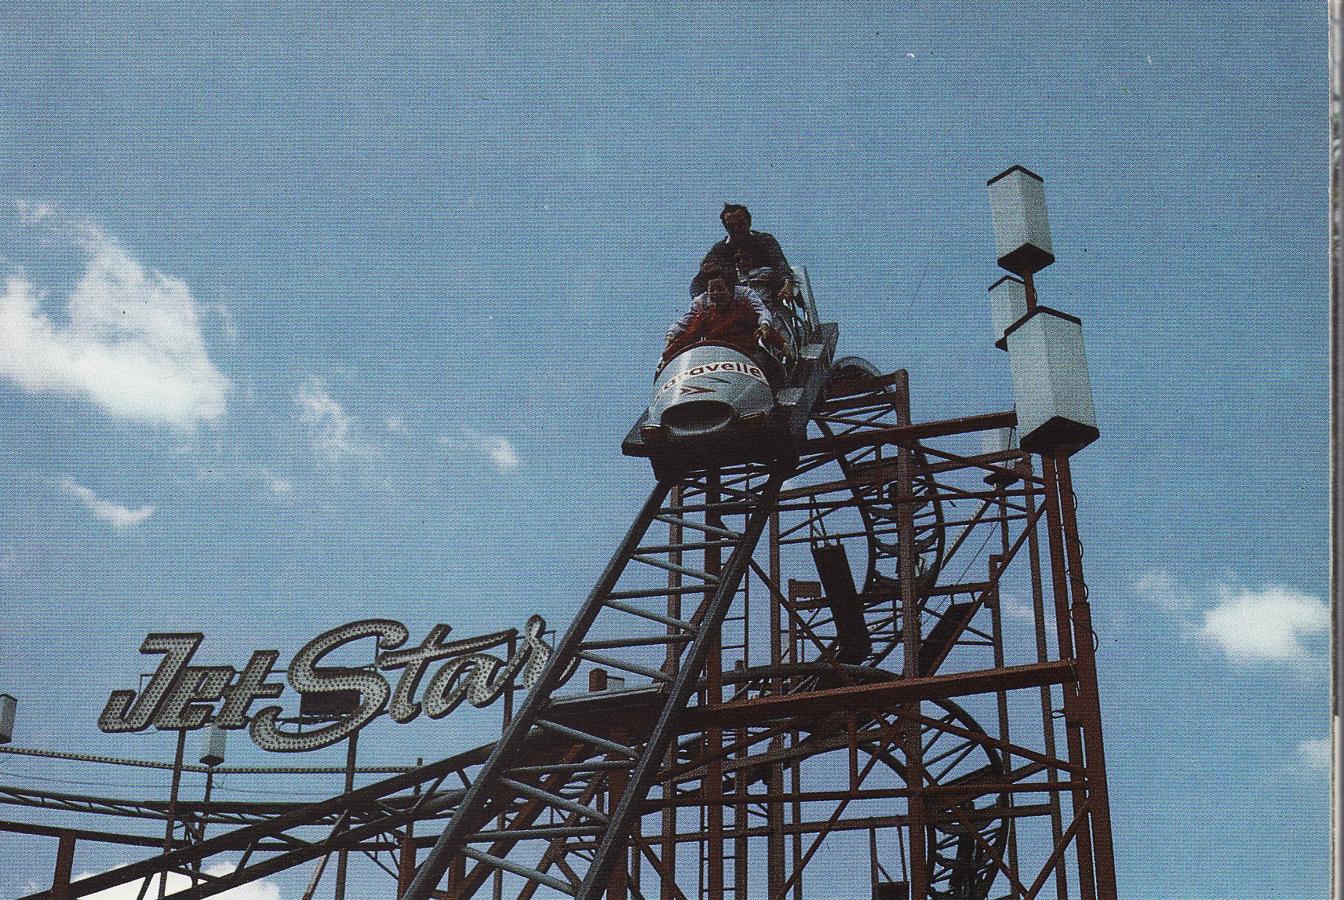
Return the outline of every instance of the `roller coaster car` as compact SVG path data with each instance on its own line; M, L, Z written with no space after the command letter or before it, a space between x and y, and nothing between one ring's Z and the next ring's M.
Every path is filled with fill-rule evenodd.
M794 268L795 298L782 310L784 349L778 353L753 342L710 339L698 341L682 349L657 372L651 403L621 445L625 455L648 457L658 478L672 477L688 471L757 460L789 468L796 464L812 410L828 379L838 336L837 324L819 322L806 269Z

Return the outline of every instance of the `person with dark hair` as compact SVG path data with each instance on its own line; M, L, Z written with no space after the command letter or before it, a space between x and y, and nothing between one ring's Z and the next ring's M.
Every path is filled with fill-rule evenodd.
M694 297L688 310L668 331L662 360L664 364L683 349L700 340L718 340L750 347L757 340L772 348L778 348L783 344L773 324L774 317L756 290L737 282L736 269L731 263L724 265L712 260L706 260L695 278L706 285L705 290Z
M691 282L690 293L694 296L706 291L705 266L713 264L719 267L730 267L740 271L745 279L751 273L750 280L754 283L764 281L766 289L764 299L772 305L782 304L793 292L791 269L777 240L771 234L751 230L751 213L743 204L725 203L720 219L728 235L712 247L705 256L700 271ZM768 268L768 275L760 270Z

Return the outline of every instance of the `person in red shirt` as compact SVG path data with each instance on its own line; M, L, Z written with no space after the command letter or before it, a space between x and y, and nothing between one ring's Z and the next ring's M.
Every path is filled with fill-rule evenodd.
M749 352L754 351L757 340L772 348L782 343L773 325L773 316L759 294L751 288L737 283L735 268L708 261L696 277L706 283L706 290L695 297L686 313L669 328L662 360L663 365L683 349L701 340L714 340L744 348Z

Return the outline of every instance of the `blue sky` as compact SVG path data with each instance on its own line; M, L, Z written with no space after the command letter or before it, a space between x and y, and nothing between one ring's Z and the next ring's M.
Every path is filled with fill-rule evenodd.
M1045 175L1058 263L1039 278L1042 301L1082 316L1103 438L1075 461L1100 657L1121 885L1130 898L1322 898L1327 880L1326 707L1326 38L1319 4L1166 3L918 5L521 5L490 13L465 4L217 9L205 4L121 8L61 3L5 5L0 29L0 445L0 688L21 698L16 745L167 759L172 739L158 733L107 739L94 726L104 698L139 672L138 644L149 630L205 630L209 658L241 665L252 648L292 650L325 627L375 614L403 620L417 637L442 620L464 636L520 624L534 610L563 626L651 481L645 464L619 455L619 441L645 402L651 366L726 199L741 200L812 276L820 305L842 325L841 351L910 370L917 418L1001 410L1011 403L1005 356L991 347L984 290L996 277L984 180L1016 162ZM485 717L462 719L460 736L409 726L360 748L366 761L396 763L474 744ZM88 771L4 756L0 783L71 789ZM35 841L0 874L0 895L49 874L51 847ZM133 770L99 775L107 792L161 794L167 780ZM112 866L116 852L88 850L80 868Z

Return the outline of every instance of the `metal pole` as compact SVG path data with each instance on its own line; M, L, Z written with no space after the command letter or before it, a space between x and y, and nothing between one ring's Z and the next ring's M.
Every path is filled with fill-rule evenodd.
M1027 312L1033 312L1037 309L1038 302L1036 289L1034 283L1034 275L1031 271L1027 271L1021 274L1025 290L1025 299Z
M783 792L783 764L777 761L770 764L767 790L771 797L767 802L766 811L768 828L767 847L767 896L779 897L785 878L785 851ZM769 594L770 608L770 663L772 670L778 672L782 659L782 642L784 638L781 627L782 614L780 588L781 583L780 518L777 511L772 514L770 522L769 571L771 581ZM783 749L783 739L777 736L770 741L769 749L772 754L777 754ZM783 679L777 676L771 680L772 690L778 694L782 689Z
M172 851L173 833L176 821L177 805L181 779L186 737L186 729L179 729L178 734L167 818L165 828L164 851L165 856ZM160 872L160 880L158 896L160 900L166 896L166 887L167 871Z
M69 900L69 892L72 873L76 836L71 832L62 832L59 837L51 896L53 900Z
M790 852L790 868L799 866L803 856L802 830L797 827L804 821L800 797L802 789L801 761L795 756L789 766L789 776L792 793L790 802L788 824L795 826L791 831ZM803 661L803 637L797 623L796 599L793 585L791 581L788 598L791 610L787 626L788 634L789 662L795 666ZM803 900L804 873L800 872L794 880L793 887L794 900ZM788 746L796 747L801 739L801 730L793 729L788 732ZM771 900L775 900L778 894L773 894Z
M416 863L413 825L413 821L407 821L401 836L398 863L398 879L397 896L402 898L414 877Z
M1073 598L1072 613L1079 669L1079 693L1084 713L1083 730L1088 773L1090 810L1093 828L1093 843L1098 893L1102 900L1115 900L1117 893L1109 803L1092 623L1086 585L1082 571L1082 552L1076 517L1076 496L1073 490L1068 456L1061 454L1056 461L1063 518L1065 544Z
M1000 520L1000 554L990 556L990 575L996 585L992 597L993 605L991 609L994 663L997 669L1006 666L1005 659L1002 609L1002 595L999 583L1001 579L1005 561L1008 557L1011 549L1008 517L1009 512L1008 501L1000 484L999 488ZM999 719L999 738L1006 747L1010 743L1009 705L1007 691L1001 690L996 693ZM1009 838L1007 863L1013 878L1020 880L1018 857L1018 840L1016 820L1010 818L1007 825ZM1004 772L1012 771L1014 767L1011 752L1004 751ZM1009 794L1009 806L1013 805L1013 795Z
M672 877L664 876L660 883L660 900L674 900L676 893L675 877L676 871L677 821L678 810L673 804L662 810L661 833L661 847L663 871ZM681 620L681 594L675 590L669 590L666 606L666 613L669 618ZM678 545L684 540L684 528L678 521L668 524L669 545ZM681 506L683 496L683 487L679 484L670 489L671 505ZM669 571L667 579L669 588L674 589L681 585L682 576L679 572ZM664 799L672 799L676 792L676 783L670 780L664 783L663 793ZM667 758L669 764L676 764L677 746L675 740L669 748ZM669 645L666 663L667 670L671 672L675 659L673 646ZM681 550L669 554L669 561L678 567L683 562ZM678 631L672 626L667 626L668 635L673 635Z
M357 748L357 743L359 732L355 730L347 740L347 747L346 768L344 782L344 793L349 794L353 789ZM334 900L344 900L348 859L348 851L343 848L338 852Z
M203 843L205 839L205 832L208 824L208 807L212 791L214 771L213 765L208 768L206 775L206 780L203 797L203 805L207 808L203 811L196 840ZM199 884L201 863L197 861L192 864L192 887L195 888Z
M628 847L611 870L607 887L607 900L626 900L629 892L629 851ZM613 769L608 775L608 812L614 809L627 786L628 774L624 769ZM607 760L615 760L619 757L608 755Z
M745 767L739 767L734 782L734 791L736 798L734 813L734 830L739 834L734 839L733 865L734 869L734 900L742 900L747 896L748 884L748 839L745 832L748 826L747 795L748 781ZM739 762L747 757L748 751L745 745L747 729L743 727L737 729L734 738L741 746L736 755Z
M516 688L516 681L510 678L505 693L500 735L502 737L512 720L514 705L514 692ZM496 869L493 875L492 894L493 900L503 900L503 892L504 870ZM517 651L517 634L509 636L507 643L508 658L513 659ZM504 831L506 825L505 816L502 811L496 821L498 830Z
M629 874L631 895L642 897L641 883L643 860L642 848L647 846L643 833L643 817L635 821L631 839L629 852L630 866Z
M724 894L724 849L723 838L724 822L722 761L720 757L722 748L722 729L716 725L705 730L703 751L710 760L706 768L702 789L707 822L708 856L707 889L710 897L721 898ZM705 702L708 707L722 703L722 636L721 632L711 641L705 664ZM723 570L720 547L714 546L704 550L705 573L717 580ZM718 472L713 472L706 479L706 505L711 507L720 500ZM714 509L708 509L705 515L706 525L722 528L722 519Z
M1031 582L1037 656L1037 662L1046 662L1049 653L1046 631L1040 544L1036 525L1032 525L1028 538L1028 554ZM1050 788L1048 803L1050 807L1052 845L1057 848L1063 841L1059 772L1055 766L1047 769L1047 782ZM1044 684L1040 690L1043 731L1046 753L1052 759L1056 757L1057 747L1054 728L1054 708L1050 686ZM1056 900L1068 900L1066 869L1063 853L1060 853L1055 864ZM1030 485L1029 479L1034 473L1030 458L1025 453L1017 468L1025 485ZM1027 490L1025 500L1028 522L1034 522L1035 508L1035 492Z
M1068 597L1058 481L1053 457L1046 455L1042 457L1042 473L1046 488L1044 501L1051 566L1051 583L1054 601L1057 636L1060 658L1064 660L1076 660ZM1090 780L1071 772L1069 779L1074 815L1079 821L1075 839L1081 897L1085 900L1093 900L1096 896L1092 850L1092 838L1088 810ZM1065 716L1065 731L1070 763L1085 768L1077 685L1067 682L1061 685ZM1090 641L1090 633L1084 637Z
M398 888L397 893L398 899L405 896L416 873L416 850L414 840L414 820L408 820L401 837L401 848L398 863ZM416 764L417 768L423 765L423 760L417 757ZM420 784L415 787L416 797L421 793Z
M924 784L922 735L919 723L920 703L903 704L900 714L903 722L907 786L909 790L908 804L910 843L910 896L916 900L925 900L929 891L929 878L922 792ZM920 640L920 619L916 581L917 569L914 536L914 499L903 499L897 510L903 651L903 673L906 678L917 678ZM914 498L914 454L909 446L899 446L897 450L896 489L900 498ZM894 387L898 425L909 425L911 420L908 372L899 370Z

